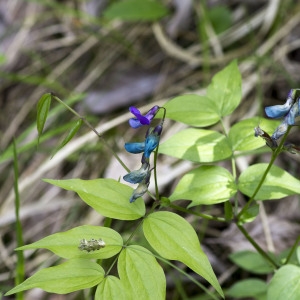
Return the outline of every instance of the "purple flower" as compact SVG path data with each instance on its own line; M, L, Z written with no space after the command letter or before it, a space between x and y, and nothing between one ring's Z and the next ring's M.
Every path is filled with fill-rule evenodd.
M156 105L150 109L145 115L142 115L138 109L136 107L132 106L129 108L129 110L135 117L136 118L131 118L129 121L130 126L133 128L138 128L144 125L150 125L151 122L153 118L154 118L160 107Z

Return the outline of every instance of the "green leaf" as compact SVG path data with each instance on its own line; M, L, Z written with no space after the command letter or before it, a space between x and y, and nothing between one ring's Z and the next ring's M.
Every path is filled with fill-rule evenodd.
M274 165L271 168L262 186L259 191L255 197L256 200L264 200L279 199L287 196L296 194L300 194L300 181L295 178L287 172L278 167ZM268 165L269 164L259 163L261 164L256 164L249 167L240 175L238 183L238 187L241 192L250 197L251 197L258 185Z
M191 161L204 163L205 162L213 162L223 160L229 158L232 154L230 146L225 136L215 131L209 130L189 128L190 129L183 130L178 133L174 135L169 139L160 145L159 152L164 154Z
M210 8L207 12L210 20L216 33L218 34L223 32L231 27L232 23L232 15L231 11L225 6L221 5L219 6L215 6Z
M245 251L241 251L233 253L228 257L237 265L241 268L256 274L268 274L273 271L273 268L259 253L246 250Z
M293 265L285 265L276 272L269 285L267 296L267 300L280 300L284 299L293 300L300 300L300 267Z
M256 117L258 118L255 118L243 120L237 123L231 127L229 134L229 139L231 143L233 151L249 151L257 149L266 145L265 141L260 137L255 137L254 132L254 128L259 125L263 130L271 135L275 130L279 123L278 121L264 119Z
M144 221L143 226L144 235L149 243L158 254L169 260L177 260L182 262L195 272L207 280L217 291L224 298L222 290L214 273L210 263L207 257L201 248L197 235L193 227L183 218L174 213L163 211L150 214Z
M60 265L40 270L32 276L19 285L10 290L6 295L10 295L22 291L34 288L40 288L47 292L51 293L64 294L83 289L93 287L102 281L105 273L102 267L96 263L86 259L72 259Z
M191 207L198 205L205 204L209 205L227 201L229 199L234 196L237 190L232 174L224 168L217 166L202 166L185 174L181 179L177 185L174 192L169 198L171 201L180 200L178 199L192 200L192 203L188 206Z
M114 300L124 300L126 299L125 294L125 290L123 285L119 278L110 275L106 277L105 277L103 281L101 281L97 288L95 295L95 300L101 300L105 299Z
M267 292L267 285L263 280L257 279L247 279L239 281L232 286L225 292L226 296L233 297L234 299L241 298L249 297L252 299L265 299L262 297L265 297Z
M224 209L225 217L226 221L228 221L232 220L234 216L233 209L232 205L230 201L226 201L224 204Z
M211 99L214 104L215 108L215 112L221 117L231 114L236 108L239 104L241 100L242 95L241 84L241 75L237 65L237 60L233 60L229 65L219 72L213 77L212 82L208 87L206 96Z
M50 107L52 95L49 93L45 94L39 99L37 106L37 123L38 137L39 139L43 131L44 127L48 114Z
M253 221L254 221L257 216L259 212L259 205L257 204L255 204L247 208L245 212L240 216L239 221L238 220L239 225L243 225L245 223L249 223Z
M123 220L133 220L138 219L145 215L145 205L142 198L137 199L133 204L129 202L133 189L126 185L118 182L112 179L105 179L83 180L79 179L59 180L55 180L45 179L44 181L67 190L75 191L79 195L82 200L94 209L100 214L106 217Z
M160 2L151 0L127 0L123 1L116 2L109 6L104 12L104 17L109 19L113 19L117 18L126 21L154 21L159 19L163 17L168 14L168 10Z
M220 119L218 115L214 112L214 107L211 103L210 99L204 96L194 95L190 94L177 97L171 100L164 105L166 109L166 117L176 121L184 123L193 126L202 127L211 125L217 123Z
M111 257L119 253L122 248L123 244L123 240L119 233L109 228L97 226L84 225L72 229L65 232L56 233L31 244L27 245L17 248L17 250L21 250L45 248L51 251L57 255L64 258L92 258L103 259ZM82 239L90 240L93 239L99 240L101 238L105 243L105 247L95 251L91 252L81 251L78 247Z
M145 248L137 245L133 245L124 249L121 253L118 260L118 270L121 281L126 288L128 296L127 298L133 300L151 300L149 299L158 300L164 300L166 296L166 281L164 273L161 267L156 260L151 252Z
M58 146L55 150L53 155L52 156L52 157L61 149L73 138L81 127L83 122L82 119L79 119L72 127L68 133L68 134L64 139Z

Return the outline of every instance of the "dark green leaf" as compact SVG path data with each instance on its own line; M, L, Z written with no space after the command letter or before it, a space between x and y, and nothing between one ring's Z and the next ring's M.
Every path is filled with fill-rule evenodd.
M121 253L118 260L118 270L121 281L126 288L127 298L125 299L136 300L164 300L166 296L166 281L164 273L162 269L150 251L143 247L137 245L133 245L124 249Z
M39 99L37 106L37 123L38 137L40 138L41 135L43 131L44 127L48 114L50 107L52 95L49 93L45 94Z
M169 197L171 201L180 200L178 199L192 200L192 203L188 206L190 207L203 204L209 205L218 203L226 201L236 194L237 189L232 174L224 168L217 166L202 166L185 174L181 179L177 185L172 195Z
M82 200L94 209L100 214L106 217L123 220L134 220L140 218L145 215L145 204L142 198L137 199L134 203L130 203L129 200L133 191L132 188L113 179L102 179L86 180L77 179L63 180L55 180L45 179L44 181L68 190L74 191L79 195Z
M32 276L19 285L10 290L6 295L10 295L22 291L34 288L40 288L47 292L51 293L64 294L83 289L89 288L95 286L103 280L105 274L103 268L95 262L87 259L72 259L60 265L40 270Z
M109 6L104 12L104 16L109 19L113 19L117 18L126 21L154 21L159 19L163 17L168 14L168 10L160 2L151 0L127 0L123 1L116 2Z
M67 231L53 234L31 244L18 248L16 250L36 249L43 248L47 249L51 251L57 255L64 258L92 258L103 259L111 257L117 254L122 248L123 244L123 240L119 233L109 228L97 226L85 225L84 226L80 226ZM95 251L91 252L81 251L78 247L82 239L90 240L93 239L99 240L101 238L105 243L105 247Z
M289 173L274 165L271 168L262 186L259 191L255 197L256 200L263 200L280 199L287 196L296 194L300 194L300 181L289 174ZM249 167L240 175L238 183L238 187L241 192L250 197L252 196L260 181L268 165L269 164L259 163L261 164L256 164Z
M232 21L232 12L225 6L220 5L220 6L211 7L207 12L210 20L216 33L218 34L226 30L231 27Z
M263 297L266 297L267 289L267 284L263 280L257 279L246 279L237 282L225 292L226 296L232 297L235 299L250 297L252 299L263 299Z
M255 204L247 208L245 212L240 216L239 221L239 225L243 225L245 223L249 223L253 221L254 221L257 216L259 212L259 205L257 204Z
M233 212L233 208L231 203L230 201L226 201L224 204L224 208L225 216L226 221L232 220L234 216Z
M216 289L219 294L223 297L223 293L209 261L207 257L201 248L198 237L193 227L183 218L174 213L163 211L150 214L144 221L143 226L144 235L149 243L158 254L167 259L172 260L177 260L182 262L195 272L204 278Z
M233 253L228 257L235 263L235 264L244 269L253 273L258 274L268 274L273 271L273 268L259 253L246 250L245 251L241 251Z
M53 155L52 156L52 157L61 149L73 138L81 127L83 122L82 119L79 119L73 126L70 130L68 134L64 139L58 146L55 150Z
M229 158L232 154L230 146L225 136L215 131L199 129L189 128L190 129L183 130L178 133L174 135L168 140L161 144L159 148L159 152L161 153L179 158L196 162L213 162L223 160Z

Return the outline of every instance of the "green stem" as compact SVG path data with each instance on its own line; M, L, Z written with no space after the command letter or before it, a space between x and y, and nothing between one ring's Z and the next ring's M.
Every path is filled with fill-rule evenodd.
M17 247L20 247L24 245L23 240L22 226L21 223L19 214L20 202L20 198L18 186L19 171L18 168L18 158L17 154L16 143L14 139L13 141L13 145L14 165L14 181L15 203L15 209L16 225ZM25 268L24 267L24 258L23 251L17 251L17 264L16 271L15 284L18 285L24 281ZM18 292L20 293L17 293L16 299L20 300L24 299L24 297L23 292Z
M176 210L190 214L198 216L204 218L202 219L213 220L222 222L226 222L226 219L221 217L216 217L209 215L196 212L192 211L182 207L172 204L170 204L170 207Z
M297 247L300 242L300 235L299 235L294 244L288 255L285 263L283 264L288 264L293 254L296 250Z
M238 229L241 231L241 232L252 245L258 252L258 253L268 261L276 268L278 268L279 267L275 261L257 244L248 233L244 228L242 225L237 224Z
M100 133L98 133L96 129L87 121L85 117L84 117L79 114L69 106L56 96L53 93L51 97L63 105L71 112L85 123L101 140L109 149L113 155L118 161L124 169L128 172L130 172L129 168L127 167L118 155L107 142Z
M250 206L255 199L254 199L257 194L262 186L270 170L276 159L281 152L283 147L283 145L290 130L291 130L291 126L289 126L286 132L279 145L276 149L272 154L272 156L268 166L265 171L260 181L253 194L249 200L237 216L237 219L239 219L243 214Z

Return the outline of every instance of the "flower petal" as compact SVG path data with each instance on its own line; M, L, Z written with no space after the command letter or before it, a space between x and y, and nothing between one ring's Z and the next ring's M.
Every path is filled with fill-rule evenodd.
M145 179L149 172L149 167L150 167L149 163L144 163L139 170L136 170L129 173L124 176L123 179L128 182L134 184L142 182Z
M285 134L288 128L287 118L285 118L285 119L276 129L274 133L273 133L271 138L274 140L277 140L278 139Z
M294 104L290 110L287 117L287 121L288 125L294 125L295 123L295 118L299 116L300 115L299 102L299 98Z
M132 128L136 128L135 129L140 127L143 126L139 120L135 118L131 118L130 120L129 118L129 124Z
M289 111L292 106L293 102L293 99L290 97L288 97L286 103L282 105L269 106L265 108L265 111L268 117L273 118L279 118L285 116Z
M138 143L125 143L125 146L124 146L127 152L135 154L139 153L144 152L145 146L145 142L142 142Z

